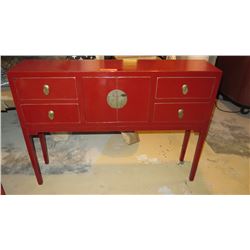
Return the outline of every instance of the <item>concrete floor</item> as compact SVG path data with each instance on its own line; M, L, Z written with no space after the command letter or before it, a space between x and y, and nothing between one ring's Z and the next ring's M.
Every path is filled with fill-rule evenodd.
M250 164L249 149L250 127L250 115L244 116L238 113L224 113L216 109L207 140L209 144L205 143L194 182L187 181L197 140L197 135L192 133L189 144L184 165L178 165L178 159L184 134L180 132L156 133L149 133L143 132L139 133L140 142L133 145L127 145L119 134L97 135L70 135L71 139L67 136L61 135L53 136L47 136L51 167L58 160L63 166L65 160L74 169L74 160L64 155L57 156L55 147L51 147L54 141L61 141L65 148L59 152L65 152L72 147L68 141L73 140L76 153L81 151L80 143L85 143L84 155L76 162L87 166L84 171L69 171L61 170L56 173L46 172L46 167L43 163L39 145L36 141L39 160L43 172L44 184L39 187L33 173L13 171L7 169L8 152L4 151L10 140L15 140L16 145L21 144L23 154L27 155L20 130L11 131L11 126L6 122L12 111L2 114L2 182L7 194L249 194L249 170ZM245 132L239 135L239 142L232 143L226 138L232 138L230 136L223 138L216 144L213 138L218 128L225 126L225 136L232 131L235 127L226 126L223 122L231 119L236 122L238 130ZM226 102L220 101L218 105L227 110L237 110L238 108ZM12 170L19 164L11 164ZM30 170L31 166L28 162L26 169ZM79 140L78 144L74 140L73 136Z

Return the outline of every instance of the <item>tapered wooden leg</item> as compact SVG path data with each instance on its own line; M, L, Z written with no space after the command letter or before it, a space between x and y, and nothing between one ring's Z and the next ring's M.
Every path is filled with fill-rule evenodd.
M203 132L200 132L198 140L196 147L195 154L193 160L192 167L190 172L189 179L191 181L193 181L196 173L197 168L201 153L202 149L206 136L207 133Z
M42 150L44 160L45 164L48 164L49 162L49 160L47 148L45 134L43 133L39 133L38 135L39 137Z
M179 162L183 162L184 160L185 155L188 143L190 136L190 132L191 132L190 130L186 130L185 133L184 139L183 141L182 148L179 160L181 161Z
M1 183L1 195L5 195L5 191Z
M39 165L37 157L34 143L33 138L29 135L25 133L24 134L24 140L25 138L26 145L29 155L35 174L38 183L40 186L43 182L43 181Z

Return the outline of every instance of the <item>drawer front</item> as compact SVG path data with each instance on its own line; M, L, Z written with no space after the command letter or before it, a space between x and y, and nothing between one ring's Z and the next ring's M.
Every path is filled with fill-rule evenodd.
M24 105L26 104L20 106L24 117L24 120L28 123L46 123L50 124L59 123L80 123L79 106L78 104L56 104L28 105Z
M156 99L162 99L167 98L169 99L174 98L178 98L182 99L187 98L206 99L210 98L213 92L214 87L216 78L210 77L158 77L157 79L156 90Z
M17 91L18 97L19 95L20 100L27 100L31 99L34 100L38 99L40 100L63 99L77 99L76 81L75 77L33 77L29 78L15 78L15 84Z
M210 111L211 105L206 103L156 103L154 106L154 111L153 122L172 122L176 123L191 122L204 122L211 115L208 115Z

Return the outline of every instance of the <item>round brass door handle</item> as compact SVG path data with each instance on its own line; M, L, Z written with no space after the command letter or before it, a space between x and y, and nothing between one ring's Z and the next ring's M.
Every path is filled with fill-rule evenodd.
M55 115L53 110L49 110L51 111L48 111L48 117L50 120L54 120Z
M49 85L47 84L46 83L43 87L43 91L44 95L49 95Z

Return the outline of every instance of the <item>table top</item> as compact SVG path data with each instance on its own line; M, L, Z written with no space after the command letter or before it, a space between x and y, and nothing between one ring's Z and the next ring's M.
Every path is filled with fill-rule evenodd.
M79 72L214 72L221 72L220 70L211 64L204 60L125 60L66 60L54 59L50 60L46 59L27 59L22 61L13 67L8 73L27 73L32 72L36 73L43 72L66 72L70 73Z

